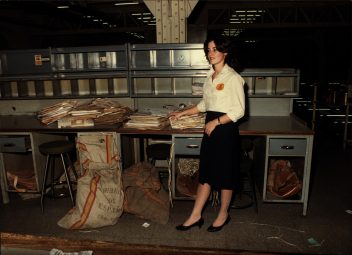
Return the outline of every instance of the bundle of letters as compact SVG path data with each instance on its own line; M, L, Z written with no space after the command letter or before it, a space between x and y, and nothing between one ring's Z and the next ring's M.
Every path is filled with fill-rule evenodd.
M105 99L98 98L89 103L78 105L77 101L65 101L61 103L45 108L38 113L38 117L42 123L47 125L56 121L58 122L58 128L71 127L75 127L90 126L108 124L112 124L121 123L128 118L128 116L133 112L130 108L122 106L117 102L115 102Z
M204 113L200 113L198 114L191 115L185 116L183 116L177 119L170 119L170 123L172 128L175 129L181 129L200 128L204 128L205 120L205 115Z
M133 112L133 110L128 107L122 106L117 102L110 101L112 100L97 98L99 99L94 100L91 104L101 108L102 110L100 114L95 118L94 119L94 123L98 125L103 124L108 124L123 123Z
M43 124L48 125L55 122L64 117L68 115L69 115L70 111L74 109L78 104L79 103L75 100L67 100L60 103L55 104L51 106L46 107L37 113L37 117Z
M166 127L170 125L168 117L163 116L144 113L138 113L138 112L129 116L129 120L124 124L124 127L128 128L147 129L161 129Z

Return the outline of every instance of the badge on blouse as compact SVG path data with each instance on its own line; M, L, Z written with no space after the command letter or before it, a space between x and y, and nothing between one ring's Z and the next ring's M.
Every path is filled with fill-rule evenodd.
M216 85L216 90L223 90L224 88L224 84L222 83L220 83Z

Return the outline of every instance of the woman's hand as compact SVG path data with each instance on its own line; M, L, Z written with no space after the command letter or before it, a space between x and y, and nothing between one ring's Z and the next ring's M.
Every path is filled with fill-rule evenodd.
M172 112L168 115L168 119L169 118L172 120L176 120L185 114L181 111L174 111L176 112Z
M216 119L211 121L210 121L206 123L204 132L209 136L211 135L211 134L218 124L219 124L217 120Z
M178 111L172 112L167 116L172 120L176 120L183 116L186 116L195 114L199 113L199 111L197 107L198 106L194 106L190 108L187 108L189 109Z

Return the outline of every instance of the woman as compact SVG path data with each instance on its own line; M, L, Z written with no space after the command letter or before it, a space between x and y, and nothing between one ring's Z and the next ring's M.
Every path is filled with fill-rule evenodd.
M244 79L235 71L234 59L231 55L230 42L223 38L213 38L205 40L204 49L207 59L212 67L204 84L203 93L203 99L195 106L184 111L171 113L170 117L176 119L182 116L195 114L201 112L206 112L206 117L204 133L202 141L200 154L199 181L196 198L192 212L186 221L182 224L176 227L177 230L184 231L196 226L201 227L204 223L202 216L202 211L208 199L212 189L220 191L221 197L221 205L217 217L207 229L210 232L220 231L230 221L229 208L233 190L236 186L239 179L239 160L240 148L239 133L237 121L244 116L245 108Z

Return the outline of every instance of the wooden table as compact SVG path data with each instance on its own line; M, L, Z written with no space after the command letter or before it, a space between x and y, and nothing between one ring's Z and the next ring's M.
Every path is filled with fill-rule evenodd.
M247 136L261 137L264 142L263 147L263 158L259 160L263 162L262 170L263 174L263 188L262 193L264 202L303 203L303 215L306 215L308 202L308 196L310 177L314 132L310 129L302 122L294 116L252 116L247 120L240 124L240 135ZM203 133L202 129L190 129L180 130L169 127L159 130L153 130L149 129L143 130L138 129L124 128L121 124L109 125L102 125L91 127L57 128L57 123L46 125L41 124L37 118L33 115L14 115L10 116L0 116L0 136L10 136L20 134L28 135L32 138L32 142L36 145L35 138L47 135L59 135L76 134L88 132L116 132L118 136L125 135L153 136L166 135L172 137L173 142L177 138L201 137ZM299 199L294 200L280 199L269 197L266 191L266 178L270 159L279 157L288 158L301 158L304 163L304 169L302 169L302 191ZM284 153L272 153L272 146L278 142L288 142L294 141L295 144L303 144L303 151ZM1 183L3 202L9 203L6 181L6 173L3 162L0 165ZM37 153L36 148L32 147L33 153ZM41 172L37 168L36 173Z

